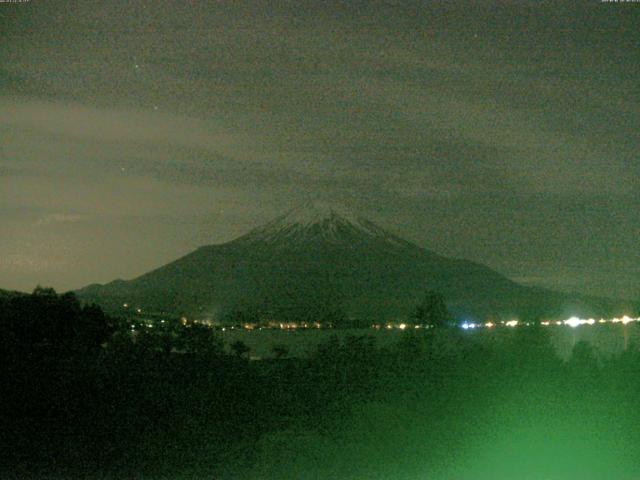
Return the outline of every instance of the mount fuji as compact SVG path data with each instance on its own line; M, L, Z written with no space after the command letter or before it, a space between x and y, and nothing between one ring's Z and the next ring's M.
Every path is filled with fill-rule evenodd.
M555 292L547 289L519 285L486 266L466 260L446 258L401 238L361 216L321 204L307 203L225 244L203 246L181 258L130 281L117 280L104 285L92 285L76 292L81 299L97 303L109 311L117 311L125 303L147 311L220 319L234 310L258 312L262 317L286 319L313 319L338 311L346 318L367 324L373 321L405 320L428 289L443 293L451 312L458 318L486 319L537 318L565 318L572 315L605 315L620 312L620 306L607 299Z

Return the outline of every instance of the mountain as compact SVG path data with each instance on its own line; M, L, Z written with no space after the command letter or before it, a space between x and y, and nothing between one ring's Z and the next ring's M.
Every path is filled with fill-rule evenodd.
M323 205L306 204L228 243L204 246L179 259L130 281L117 280L105 285L92 285L76 292L81 299L98 303L108 310L117 311L125 304L151 312L162 312L199 317L222 318L234 311L249 311L261 316L278 319L309 318L343 314L350 318L377 321L407 319L427 290L441 291L455 317L474 319L494 318L500 319L546 317L565 318L572 315L595 316L620 312L623 307L607 299L560 293L545 289L521 286L484 265L464 260L446 258L403 239L360 216Z

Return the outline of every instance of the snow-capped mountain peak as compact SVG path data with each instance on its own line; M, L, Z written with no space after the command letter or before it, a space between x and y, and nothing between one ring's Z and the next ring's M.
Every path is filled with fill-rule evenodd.
M339 210L334 206L326 203L312 202L311 201L292 209L278 219L284 224L297 225L308 227L315 224L319 224L333 220L344 220L350 222L358 221L356 216L343 210Z
M280 241L303 240L321 240L336 243L343 243L350 242L356 239L373 238L398 245L407 245L408 243L383 229L365 218L344 208L320 202L308 202L295 208L266 224L253 230L241 239L245 241L273 243Z

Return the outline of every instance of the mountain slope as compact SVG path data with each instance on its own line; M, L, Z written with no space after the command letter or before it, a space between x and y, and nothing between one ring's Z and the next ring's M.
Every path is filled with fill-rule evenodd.
M593 315L612 313L618 307L607 299L562 294L543 289L521 286L485 266L468 261L445 258L411 243L356 215L317 205L304 205L233 241L220 245L205 246L175 261L130 281L117 281L104 285L93 285L77 292L81 298L99 303L108 309L116 309L125 303L158 312L162 311L204 317L220 318L233 309L255 309L267 316L282 318L316 317L339 308L350 317L371 320L406 319L427 289L442 292L454 314L460 318L517 317L521 318L541 316L564 317L574 314Z

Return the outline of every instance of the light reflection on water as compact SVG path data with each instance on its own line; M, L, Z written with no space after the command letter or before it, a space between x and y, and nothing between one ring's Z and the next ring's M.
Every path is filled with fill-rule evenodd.
M248 331L243 329L228 330L221 332L226 348L238 339L251 348L250 356L254 358L270 358L274 356L272 349L274 345L282 345L287 348L289 357L306 357L321 344L329 340L334 335L341 339L351 336L372 336L376 341L376 345L383 347L392 345L407 333L401 330L349 329L306 329L290 330L268 329ZM574 328L566 326L552 326L543 328L549 333L551 342L560 357L566 360L570 356L574 345L580 341L585 341L594 346L597 352L604 357L620 353L628 346L640 345L640 325L634 324L585 325ZM514 329L501 328L489 330L466 330L465 335L503 338L514 333ZM532 328L523 326L518 328Z

